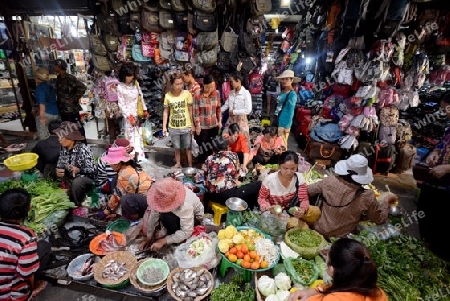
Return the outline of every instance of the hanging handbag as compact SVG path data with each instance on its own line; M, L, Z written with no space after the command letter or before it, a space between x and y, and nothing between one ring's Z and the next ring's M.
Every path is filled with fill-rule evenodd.
M295 185L296 189L295 194L291 200L290 199L289 203L287 207L289 208L300 205L299 204L298 193L298 189L299 185L298 176L296 175L295 174L296 178L296 183Z
M137 113L138 117L143 118L144 116L143 102L139 87L139 85L138 81L135 81L135 85L138 91L138 96L137 109Z

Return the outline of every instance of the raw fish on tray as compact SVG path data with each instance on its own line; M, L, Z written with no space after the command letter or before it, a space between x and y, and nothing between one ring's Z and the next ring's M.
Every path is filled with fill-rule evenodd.
M100 251L104 253L114 252L115 251L121 250L125 247L121 245L120 245L116 239L116 238L111 232L107 231L106 234L106 238L104 239L100 239L98 243L97 251Z

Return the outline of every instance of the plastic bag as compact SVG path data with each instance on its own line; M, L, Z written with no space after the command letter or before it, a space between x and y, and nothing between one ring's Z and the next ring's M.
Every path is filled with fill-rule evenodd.
M284 214L282 214L278 216L273 214L268 211L266 211L261 214L261 219L260 217L258 228L264 232L272 236L273 237L277 237L286 233L286 229L288 217L288 215Z
M151 145L152 144L153 134L152 127L152 123L147 119L144 123L142 127L142 133L143 141L145 141L147 145Z
M202 233L197 236L193 236L184 243L178 246L174 251L174 255L178 263L179 267L184 268L203 267L207 269L211 269L216 267L220 261L221 257L216 250L216 246L219 241L215 232L212 232L208 234ZM192 254L192 249L190 249L191 245L202 239L209 242L203 249L200 254Z
M45 218L40 222L45 225L49 228L53 225L55 224L57 227L61 227L64 223L67 216L69 212L68 210L58 210L51 213Z
M196 157L199 155L199 146L195 139L194 138L193 134L192 136L191 151L193 156Z

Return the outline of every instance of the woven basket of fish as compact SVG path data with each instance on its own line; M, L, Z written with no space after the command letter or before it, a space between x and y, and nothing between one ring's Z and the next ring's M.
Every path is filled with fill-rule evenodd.
M130 274L131 269L136 265L137 261L135 257L131 252L125 251L115 251L117 252L110 253L106 255L95 265L94 270L94 279L99 283L105 286L114 286L122 283L129 280Z
M192 268L177 268L171 271L167 278L167 290L172 297L173 298L178 301L200 301L207 297L211 293L214 283L213 275L206 269L202 267L194 267Z
M137 271L140 265L149 259L140 259L134 266L131 270L130 273L130 281L133 286L138 290L145 293L153 293L161 291L166 287L166 280L161 283L157 285L153 286L146 285L139 281L137 277Z

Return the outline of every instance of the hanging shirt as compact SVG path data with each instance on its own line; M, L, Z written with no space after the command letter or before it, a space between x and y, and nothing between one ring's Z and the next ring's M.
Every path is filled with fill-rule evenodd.
M191 119L189 111L189 106L192 106L193 104L192 96L190 92L184 89L179 96L175 96L170 92L166 93L164 100L164 107L170 108L170 113L168 127L175 129L183 129L190 128L192 125Z

